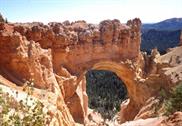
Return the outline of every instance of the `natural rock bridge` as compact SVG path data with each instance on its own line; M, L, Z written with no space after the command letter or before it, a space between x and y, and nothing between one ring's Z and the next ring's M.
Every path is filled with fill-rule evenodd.
M102 70L108 70L116 73L123 81L126 85L130 101L129 105L122 111L121 117L122 121L130 120L134 118L142 104L144 103L150 94L146 86L144 85L138 85L137 76L143 68L143 62L140 50L140 40L141 42L140 33L141 22L138 18L127 22L127 24L122 24L117 20L109 20L103 21L98 25L88 24L84 21L80 21L72 23L66 21L62 23L49 23L47 26L40 23L20 24L7 24L1 23L0 26L0 67L1 73L4 77L18 85L23 85L24 80L34 79L35 87L54 92L61 97L59 99L62 106L66 105L69 109L71 114L76 122L84 123L87 114L88 104L88 100L86 92L85 74L87 70L93 69ZM62 120L66 120L63 125L70 125L71 116L65 116L69 115L69 111L62 111L63 108L59 108L63 114Z

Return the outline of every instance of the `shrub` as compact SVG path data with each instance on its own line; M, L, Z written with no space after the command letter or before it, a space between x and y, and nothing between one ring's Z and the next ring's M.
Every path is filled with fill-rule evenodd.
M166 114L168 115L173 113L177 111L182 111L182 82L180 82L171 92L171 93L170 97L166 100L165 104Z
M45 126L49 120L49 116L43 110L44 106L40 101L33 99L30 97L31 87L27 87L29 92L27 94L25 101L22 100L18 101L12 96L7 93L3 92L1 88L0 89L0 126ZM18 95L18 92L17 93Z

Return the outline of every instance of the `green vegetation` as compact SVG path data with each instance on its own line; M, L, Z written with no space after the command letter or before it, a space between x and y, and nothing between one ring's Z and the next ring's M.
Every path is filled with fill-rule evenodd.
M0 22L3 22L8 23L8 21L6 17L5 20L0 12L0 14Z
M171 92L170 96L165 102L165 106L167 116L168 115L173 113L177 111L182 111L182 82L180 82Z
M150 53L153 48L157 48L160 53L166 53L166 51L168 48L172 48L178 46L180 41L180 36L182 28L182 18L173 18L169 19L156 23L147 24L143 23L142 26L142 30L141 28L142 33L141 40L142 38L141 46L141 50Z
M127 92L126 88L122 81L118 77L115 73L109 71L99 70L91 70L93 71L88 71L86 75L87 85L87 92L89 99L89 107L95 110L101 114L105 119L111 119L120 109L120 105L122 101L126 98Z
M163 54L166 53L166 49L170 48L175 47L179 44L179 39L181 32L181 30L170 31L166 30L165 31L152 29L151 30L145 31L142 32L141 41L142 41L141 45L141 49L142 51L146 51L147 53L151 53L151 51L153 48L157 48L159 52Z
M5 22L5 21L1 13L0 14L0 22Z
M3 92L2 88L1 90L0 88L0 126L43 126L47 124L49 120L49 115L48 117L47 113L44 113L43 108L44 108L43 104L39 101L37 100L33 100L30 96L30 95L32 92L33 91L31 87L27 86L26 89L26 91L28 91L25 101L21 100L22 101L18 101L12 96L7 93ZM18 95L18 92L15 93Z

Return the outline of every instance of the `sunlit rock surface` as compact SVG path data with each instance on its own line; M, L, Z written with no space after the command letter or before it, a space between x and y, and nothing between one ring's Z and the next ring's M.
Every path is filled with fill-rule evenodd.
M140 52L141 33L140 32L141 22L139 19L129 20L126 24L122 24L117 20L107 20L103 21L98 25L88 24L84 21L80 21L69 23L68 21L61 23L52 22L47 25L38 22L30 23L20 23L12 24L0 23L0 70L1 78L0 80L4 82L3 84L14 89L21 90L27 80L33 80L34 86L37 90L35 96L42 93L41 90L53 93L56 100L54 103L60 116L61 117L57 117L59 121L59 125L69 126L76 125L75 121L82 124L86 123L88 112L88 98L86 92L86 84L85 75L87 71L91 69L96 70L108 70L114 72L125 83L128 93L129 100L126 105L124 102L121 106L124 106L119 114L120 122L124 122L128 120L133 120L141 108L150 97L157 95L161 87L168 88L170 87L171 79L174 83L180 80L180 76L176 79L172 71L176 69L180 72L181 56L174 58L176 59L173 64L173 52L177 51L181 53L181 46L165 55L161 56L154 52L150 57ZM168 65L170 63L172 67Z

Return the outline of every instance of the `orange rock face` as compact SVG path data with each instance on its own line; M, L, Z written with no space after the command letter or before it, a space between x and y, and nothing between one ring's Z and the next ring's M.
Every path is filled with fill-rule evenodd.
M163 120L161 125L164 126L181 126L182 124L182 112L175 112L174 114L170 115L167 119Z
M71 23L67 21L63 23L56 23L52 22L47 25L43 25L42 23L18 24L8 24L0 23L0 72L4 77L18 85L22 86L26 80L34 79L35 88L44 89L53 92L59 96L57 102L59 111L66 115L73 115L71 116L63 116L61 120L68 120L67 126L72 124L68 121L73 119L77 122L84 123L87 116L88 102L88 98L86 92L86 85L85 74L87 70L92 69L110 70L116 73L123 81L126 85L128 91L128 95L130 99L128 104L121 112L122 121L134 119L140 108L149 97L154 94L148 87L149 81L146 85L137 80L137 76L142 74L145 64L143 64L142 56L140 52L140 40L141 42L140 33L141 22L138 18L127 22L127 24L122 24L117 20L107 20L103 21L98 25L88 24L84 21L79 21ZM69 111L64 111L64 108L69 109Z

